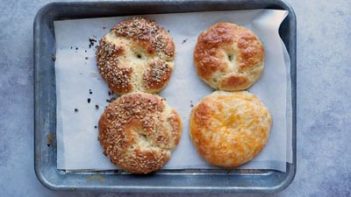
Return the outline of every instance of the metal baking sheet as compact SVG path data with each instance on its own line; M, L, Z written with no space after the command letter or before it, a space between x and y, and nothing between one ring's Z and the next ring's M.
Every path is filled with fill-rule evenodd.
M85 2L51 3L39 10L34 22L34 104L35 112L34 116L35 146L35 172L40 182L50 189L73 190L81 189L94 190L102 190L120 192L263 192L267 193L279 191L287 187L293 179L296 171L296 19L293 9L284 2L277 0L237 0L229 1L221 0L219 1L135 1L111 2ZM88 171L70 172L56 169L56 105L55 72L54 66L55 40L53 20L116 16L143 14L174 13L229 10L265 9L282 9L290 12L281 25L280 34L288 50L291 61L290 73L291 77L291 99L289 105L291 105L293 152L293 163L287 163L287 169L286 173L273 170L234 170L229 172L224 170L202 170L198 169L186 170L162 170L154 174L143 176L132 175L118 170L105 171L101 172Z

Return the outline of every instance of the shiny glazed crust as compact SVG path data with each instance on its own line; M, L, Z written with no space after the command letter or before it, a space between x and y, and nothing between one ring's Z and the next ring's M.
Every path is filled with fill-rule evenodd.
M180 139L182 129L182 125L180 117L176 111L168 106L165 100L158 96L140 92L136 92L123 95L108 105L101 117L99 121L99 140L103 148L105 154L114 164L131 173L144 174L158 170L163 167L170 158L171 152L177 145Z
M243 90L248 88L255 83L263 71L264 65L264 50L263 45L257 36L250 30L232 23L225 22L221 22L213 25L207 30L201 33L198 38L194 53L194 60L197 72L201 79L214 88L222 90L231 91Z
M175 51L174 43L168 32L153 21L139 17L134 17L122 21L114 27L100 41L96 53L98 69L100 73L112 91L118 94L128 93L134 91L141 91L151 93L156 93L162 90L167 84L173 71Z
M239 166L253 159L263 148L267 142L269 135L272 123L271 115L262 102L254 95L246 91L236 92L229 92L217 91L203 98L192 110L190 121L190 133L192 141L200 155L211 164L221 167L231 169Z

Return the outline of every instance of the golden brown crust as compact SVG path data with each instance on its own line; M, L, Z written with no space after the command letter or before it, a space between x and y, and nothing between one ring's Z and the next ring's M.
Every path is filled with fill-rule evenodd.
M264 49L262 43L255 34L248 29L231 23L223 22L215 24L205 31L200 34L194 52L194 60L197 72L200 77L213 88L223 90L231 91L247 89L249 87L258 79L262 72L264 59Z
M144 174L155 171L163 167L170 158L171 152L179 142L182 128L180 118L177 112L168 106L164 99L158 96L140 92L136 92L123 95L114 101L106 108L99 121L99 140L103 148L104 152L111 160L115 164L121 168L131 173Z
M109 86L111 90L118 94L128 93L134 91L142 91L150 93L156 93L160 91L165 87L169 80L173 70L175 50L174 42L168 32L153 21L139 17L134 17L122 21L112 28L110 32L101 39L96 54L99 71ZM162 71L160 74L158 70Z
M269 111L257 97L250 93L245 91L239 92L229 92L217 91L204 98L193 108L190 120L190 133L193 143L201 156L211 164L221 167L231 169L241 165L251 160L262 150L268 139L272 122Z

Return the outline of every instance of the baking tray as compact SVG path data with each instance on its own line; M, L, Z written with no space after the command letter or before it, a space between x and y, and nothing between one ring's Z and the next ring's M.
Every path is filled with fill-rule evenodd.
M75 190L79 189L90 190L102 190L120 192L263 192L268 193L282 190L290 184L295 176L296 166L296 17L292 8L281 0L235 0L227 1L223 0L215 1L156 1L90 2L49 3L38 11L34 23L34 129L35 134L34 147L35 151L34 156L35 172L40 182L45 186L51 189L62 190ZM56 98L54 62L55 48L55 39L53 21L57 20L115 16L142 14L173 13L230 10L265 9L283 9L290 12L281 25L280 34L286 46L290 56L291 62L290 72L291 76L291 103L287 103L291 106L292 129L293 163L287 163L287 169L286 173L274 170L234 170L230 172L223 170L162 170L151 175L142 176L132 175L118 170L104 171L78 171L70 172L57 169L56 160Z

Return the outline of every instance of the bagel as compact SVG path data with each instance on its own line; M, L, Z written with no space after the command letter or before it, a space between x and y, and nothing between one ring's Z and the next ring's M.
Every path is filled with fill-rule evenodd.
M112 28L110 32L105 35L99 42L96 54L96 58L99 72L110 88L114 93L123 94L135 91L141 91L149 93L155 93L159 92L165 87L169 80L172 73L174 64L175 48L173 40L167 31L155 22L151 20L139 17L134 17L122 21Z
M246 91L232 92L217 91L205 97L193 108L190 119L190 134L192 141L200 155L211 164L217 166L229 169L235 168L253 159L264 147L268 140L272 123L271 115L268 110L260 100L254 95Z
M248 88L256 82L262 73L264 66L264 51L263 44L255 34L247 28L239 26L235 24L226 22L220 22L213 25L199 35L194 52L194 61L197 72L201 79L213 88L216 89L228 91L233 91L244 90Z
M109 104L103 113L99 121L99 140L106 156L116 165L122 169L134 174L146 174L158 170L163 167L170 158L171 152L177 145L180 139L182 129L182 125L180 117L174 109L170 108L164 99L158 96L146 93L138 92L126 94Z

